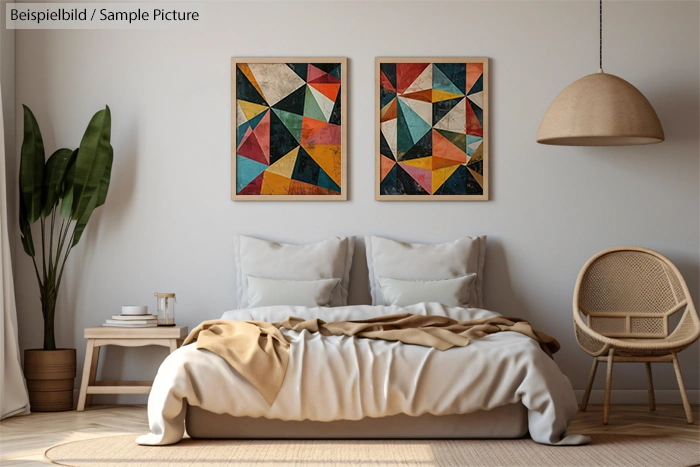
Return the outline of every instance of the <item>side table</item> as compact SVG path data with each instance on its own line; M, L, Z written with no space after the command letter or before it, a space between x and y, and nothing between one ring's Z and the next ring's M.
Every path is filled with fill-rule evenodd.
M77 411L81 411L92 403L92 394L149 394L152 386L152 381L95 381L100 348L107 345L113 345L127 347L136 347L154 345L168 347L171 353L176 350L188 334L188 326L178 326L139 328L130 328L101 326L85 328L84 335L87 340L87 345L79 398L77 407Z

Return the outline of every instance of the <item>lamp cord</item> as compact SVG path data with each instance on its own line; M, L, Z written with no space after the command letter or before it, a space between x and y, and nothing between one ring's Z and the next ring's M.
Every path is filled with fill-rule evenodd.
M602 69L602 47L603 47L602 43L603 37L602 24L603 20L602 5L602 0L600 0L599 5L599 15L600 19L599 34L599 68Z

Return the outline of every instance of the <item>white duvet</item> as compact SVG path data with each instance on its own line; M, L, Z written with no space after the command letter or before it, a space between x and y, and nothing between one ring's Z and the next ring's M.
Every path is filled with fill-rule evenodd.
M137 443L145 445L165 445L179 442L183 436L186 403L216 413L224 413L239 417L262 417L285 420L333 421L389 416L403 413L411 416L461 414L522 402L528 410L530 436L537 442L547 444L586 444L590 438L579 435L567 435L566 431L578 408L572 385L553 360L542 351L534 340L515 332L502 332L471 341L469 346L440 351L430 347L343 336L331 336L282 330L291 340L290 358L284 382L272 407L268 405L258 391L221 358L205 350L197 350L195 344L182 347L168 356L158 370L148 401L148 414L151 433L138 437ZM459 320L483 319L498 314L480 309L448 308L436 303L424 303L403 308L378 306L352 306L332 308L313 308L282 306L238 310L224 313L223 319L278 322L290 315L306 319L319 317L328 322L366 319L378 316L405 313L446 316Z

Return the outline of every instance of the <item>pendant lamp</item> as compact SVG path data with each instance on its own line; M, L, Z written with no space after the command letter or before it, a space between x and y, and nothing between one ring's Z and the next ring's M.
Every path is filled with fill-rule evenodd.
M600 0L600 68L598 72L581 78L564 89L553 101L542 119L536 138L538 143L551 145L574 146L616 146L650 144L664 141L664 132L655 110L642 93L630 83L619 77L602 72L602 0Z

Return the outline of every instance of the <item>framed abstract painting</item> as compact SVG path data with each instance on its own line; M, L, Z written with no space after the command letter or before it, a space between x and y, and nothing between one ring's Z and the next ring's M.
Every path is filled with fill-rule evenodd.
M346 139L347 118L346 114L347 58L232 58L232 200L347 200Z
M376 58L376 179L375 196L377 200L401 201L424 200L488 200L488 58Z

